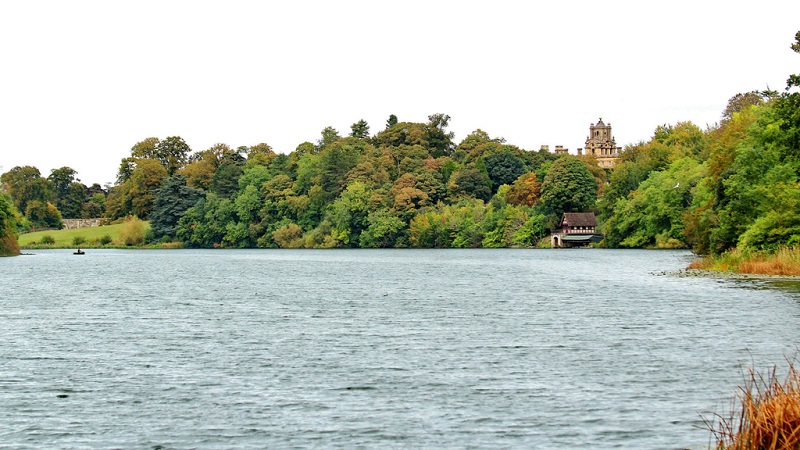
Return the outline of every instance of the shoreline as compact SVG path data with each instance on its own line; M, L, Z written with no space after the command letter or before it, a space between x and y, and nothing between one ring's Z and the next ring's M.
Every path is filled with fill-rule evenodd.
M730 271L703 269L686 268L672 271L655 272L656 275L669 276L673 276L679 278L711 278L726 279L749 280L778 280L795 281L800 282L800 275L756 274L758 273L745 273Z

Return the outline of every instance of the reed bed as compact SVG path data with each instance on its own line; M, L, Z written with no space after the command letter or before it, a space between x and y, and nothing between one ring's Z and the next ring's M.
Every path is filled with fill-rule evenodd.
M735 249L718 256L704 258L690 264L689 269L700 269L718 271L728 271L747 274L755 274L785 276L800 276L800 247L782 247L773 252L751 252Z
M717 414L714 421L706 421L706 425L715 441L717 450L771 450L800 449L800 375L794 361L789 361L789 370L785 379L780 379L775 367L765 375L749 369L745 375L745 384L740 387L737 398L738 408L733 408L727 417Z

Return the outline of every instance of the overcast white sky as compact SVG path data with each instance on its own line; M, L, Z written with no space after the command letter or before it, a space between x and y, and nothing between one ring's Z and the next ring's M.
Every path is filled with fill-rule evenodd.
M800 27L800 1L573 1L310 1L24 1L0 0L0 174L18 165L34 165L46 176L61 165L73 167L84 184L113 182L119 163L135 143L147 137L181 136L197 152L220 142L236 147L264 142L287 154L303 141L316 141L324 127L331 125L345 136L355 121L367 119L373 133L383 129L390 113L405 121L424 122L431 113L448 113L457 142L477 128L531 151L543 144L564 145L573 153L584 144L589 124L601 117L612 124L618 146L649 139L658 124L692 121L702 127L716 123L729 98L739 92L769 88L782 90L789 73L800 73L800 56L788 49Z

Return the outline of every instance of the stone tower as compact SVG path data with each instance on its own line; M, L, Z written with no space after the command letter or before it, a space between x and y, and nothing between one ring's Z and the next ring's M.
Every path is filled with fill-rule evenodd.
M603 168L611 168L615 166L618 160L622 147L617 147L611 129L611 124L604 124L601 117L596 124L590 124L590 131L585 144L585 150L587 155L594 155L598 160L599 166ZM581 153L582 149L577 151Z

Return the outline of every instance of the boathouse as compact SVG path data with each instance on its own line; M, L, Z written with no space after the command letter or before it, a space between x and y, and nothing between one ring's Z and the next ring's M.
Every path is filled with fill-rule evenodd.
M551 247L556 248L568 248L585 246L592 242L599 242L603 239L602 235L596 232L597 222L594 213L563 213L557 228L553 230L551 237Z

